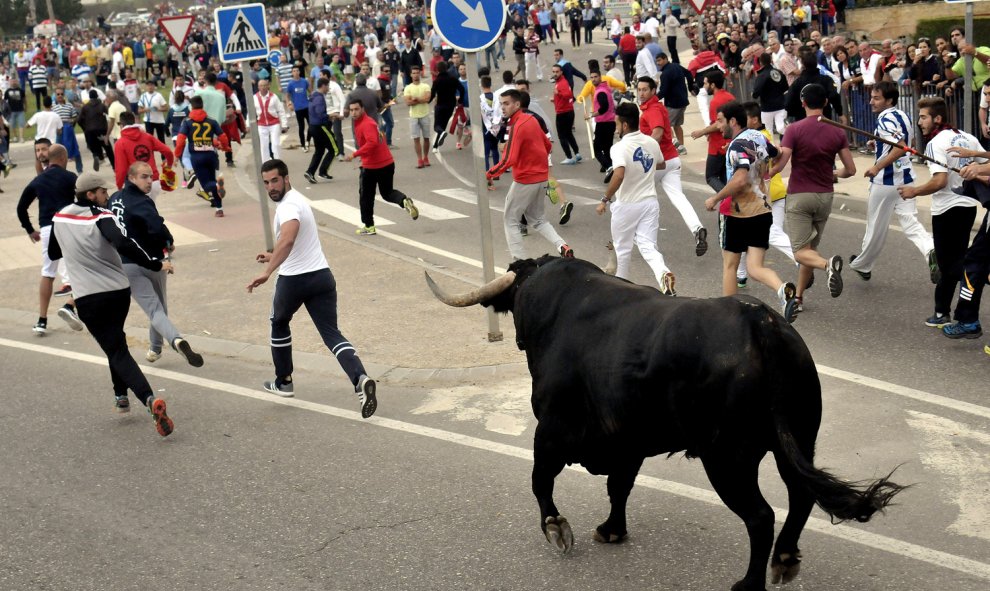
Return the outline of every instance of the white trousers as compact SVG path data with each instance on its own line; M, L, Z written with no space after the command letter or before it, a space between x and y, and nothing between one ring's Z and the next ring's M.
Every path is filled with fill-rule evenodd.
M558 252L565 242L546 219L544 213L546 182L530 184L523 184L513 181L506 196L504 216L504 228L507 242L511 256L515 260L526 258L526 254L521 231L521 219L524 214L529 228L537 232L547 240L552 243Z
M776 131L776 134L783 135L786 125L786 110L777 110L779 111L761 112L761 121L768 131L772 134Z
M702 227L699 217L683 191L681 179L682 166L679 158L667 159L665 169L655 171L655 179L680 214L684 222L693 233Z
M703 121L705 127L708 127L712 123L709 110L710 97L706 91L702 88L697 95L698 105Z
M872 184L868 200L867 225L860 252L850 266L861 272L870 272L886 241L892 216L896 214L898 221L906 236L918 249L924 258L934 247L933 239L917 219L917 206L915 200L905 200L900 197L896 186Z
M262 163L272 159L272 153L275 159L280 159L280 144L281 128L279 124L266 126L259 126L259 134L261 153L261 159Z
M543 77L543 68L539 61L538 54L534 52L527 52L525 55L525 69L526 77L529 81L538 80L542 81Z
M611 204L611 231L617 262L616 276L628 280L632 249L634 244L655 275L658 285L662 283L663 275L670 271L657 247L659 224L659 202L652 197L639 202L625 203L617 201Z
M769 236L769 244L788 257L791 261L796 263L790 241L789 237L784 230L785 212L785 205L786 199L780 199L771 203L772 219L772 223ZM746 264L746 253L741 253L740 262L737 268L737 279L745 279L748 275Z

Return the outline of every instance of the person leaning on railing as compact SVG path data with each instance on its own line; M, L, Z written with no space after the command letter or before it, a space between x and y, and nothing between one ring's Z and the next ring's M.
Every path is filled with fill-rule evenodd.
M919 38L914 60L910 69L910 78L920 90L922 94L932 94L936 84L944 79L945 75L942 61L933 53L931 41L927 38Z
M982 46L977 47L971 44L966 40L960 27L954 27L950 35L958 51L958 58L951 68L946 68L945 74L948 79L965 78L965 55L973 55L972 74L972 90L977 91L990 74L990 47ZM948 94L951 89L947 89Z

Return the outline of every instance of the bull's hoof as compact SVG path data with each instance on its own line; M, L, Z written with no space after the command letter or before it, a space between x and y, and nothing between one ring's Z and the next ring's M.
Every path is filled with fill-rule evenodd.
M786 584L790 582L800 573L801 554L799 550L796 554L782 553L779 556L775 555L771 562L771 582L774 584Z
M627 537L627 530L617 531L611 531L611 530L606 522L598 526L593 534L593 539L598 542L603 543L620 543Z
M562 553L566 553L574 546L574 538L572 530L566 519L561 516L551 517L546 517L543 529L547 540Z

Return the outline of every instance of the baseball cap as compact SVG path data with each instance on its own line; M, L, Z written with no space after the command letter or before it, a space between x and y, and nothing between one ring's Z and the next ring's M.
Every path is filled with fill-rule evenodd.
M87 191L94 191L99 188L107 189L113 185L95 172L84 172L76 179L75 190L78 193L83 193Z

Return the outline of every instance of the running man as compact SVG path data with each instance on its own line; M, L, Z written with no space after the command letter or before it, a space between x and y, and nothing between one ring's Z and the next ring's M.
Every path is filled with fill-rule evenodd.
M376 382L368 377L354 347L341 333L337 326L337 299L336 284L319 240L318 231L312 210L304 196L292 188L286 163L274 158L264 163L261 169L262 179L271 200L277 204L273 222L276 242L273 252L257 254L256 260L267 268L247 285L248 292L265 283L275 271L279 271L272 302L271 325L271 345L276 378L262 385L267 392L284 397L294 397L290 320L301 306L305 306L323 340L350 379L358 395L362 418L369 418L377 409Z
M186 142L191 138L190 157L193 169L201 188L196 194L203 199L210 202L212 207L216 208L215 217L224 218L222 201L225 195L223 176L217 177L216 172L219 167L217 148L227 151L229 143L218 122L207 117L201 97L197 95L190 99L191 112L181 126L174 151L175 157L180 158L186 146Z
M120 413L129 412L128 388L144 404L153 418L158 433L164 437L174 432L174 422L167 416L165 400L156 397L147 380L128 350L124 326L130 303L130 287L119 253L125 253L132 261L153 271L173 272L171 263L150 256L123 233L114 215L105 208L109 199L107 188L114 185L91 172L79 176L75 186L75 201L55 214L48 254L53 261L64 257L74 274L74 290L79 308L79 317L107 356L115 399L115 410Z
M616 108L616 117L620 141L612 146L610 151L613 164L613 174L603 197L596 210L599 215L603 215L608 203L612 203L611 232L617 263L615 276L629 280L629 264L634 244L652 270L664 295L675 296L675 276L666 265L662 254L658 251L657 242L659 227L659 206L654 172L663 169L665 162L659 143L652 137L639 131L641 127L639 110L634 104L625 103Z

